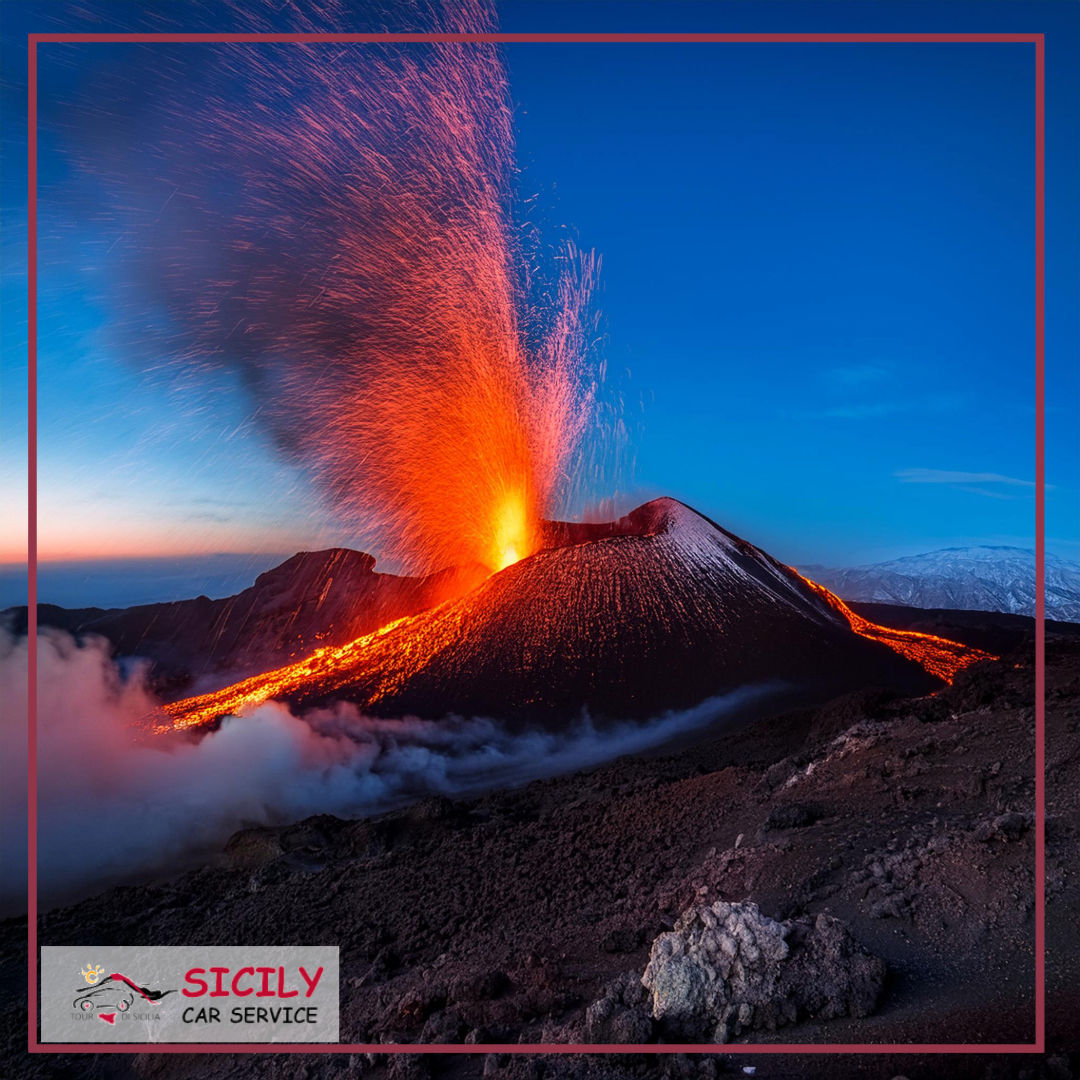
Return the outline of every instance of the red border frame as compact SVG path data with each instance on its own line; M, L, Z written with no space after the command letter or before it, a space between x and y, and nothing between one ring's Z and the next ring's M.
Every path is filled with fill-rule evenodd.
M884 33L428 33L239 33L227 34L45 33L28 35L28 623L29 654L28 667L28 1052L33 1053L399 1053L426 1054L541 1053L552 1054L643 1053L830 1054L835 1053L916 1054L995 1053L1040 1054L1045 1052L1045 633L1044 556L1045 534L1045 275L1045 113L1044 34ZM380 42L680 43L1027 43L1035 45L1036 120L1035 203L1036 225L1036 567L1035 902L1035 1043L1026 1044L601 1044L225 1044L43 1044L38 1041L37 752L37 204L37 45L41 43L376 43Z

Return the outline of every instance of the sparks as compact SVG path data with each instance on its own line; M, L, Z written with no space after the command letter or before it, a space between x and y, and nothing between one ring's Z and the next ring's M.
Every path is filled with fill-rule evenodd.
M589 359L596 326L591 300L598 271L597 259L566 244L549 251L522 219L516 177L513 104L501 51L495 43L473 41L226 48L215 56L223 80L245 86L241 106L225 108L213 95L183 123L199 152L197 165L174 179L185 195L170 204L170 224L154 235L144 279L159 284L171 314L184 331L173 358L181 377L238 366L258 399L258 421L271 425L276 442L306 469L335 520L353 531L355 543L409 575L474 565L496 571L535 551L541 523L581 484L578 449L594 421L595 370ZM495 6L487 0L412 5L410 17L449 34L497 30ZM198 247L216 273L191 274L192 250ZM243 194L222 202L221 190Z

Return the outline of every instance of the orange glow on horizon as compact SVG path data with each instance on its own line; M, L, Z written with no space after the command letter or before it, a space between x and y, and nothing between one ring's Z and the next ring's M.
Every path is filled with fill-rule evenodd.
M92 506L78 501L66 506L53 492L39 507L37 554L38 565L48 564L207 557L217 555L282 555L349 544L352 538L342 531L318 527L268 528L260 523L221 524L172 520L159 513L157 520L150 520L157 508L143 510L125 502L117 506ZM27 564L27 544L24 532L21 537L5 536L0 540L0 563Z

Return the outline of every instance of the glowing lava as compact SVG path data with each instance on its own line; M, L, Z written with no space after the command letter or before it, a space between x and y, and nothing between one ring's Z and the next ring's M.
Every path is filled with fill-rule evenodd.
M235 134L276 164L256 179L269 206L305 205L304 223L289 220L288 228L327 236L328 261L311 277L300 318L288 327L276 387L276 416L287 410L289 431L336 514L349 519L382 556L415 574L477 563L496 572L536 551L541 519L552 511L591 413L593 377L586 366L590 297L596 268L592 258L567 249L549 271L557 281L546 289L534 279L545 258L527 245L515 215L513 109L501 55L494 45L472 42L387 48L345 47L349 61L327 65L318 52L289 54L304 84L317 88L319 118L302 109ZM467 0L447 10L448 29L490 30L494 16L488 5Z
M513 564L535 549L535 524L529 517L524 498L519 494L511 494L503 501L496 516L492 565L496 571L500 571Z
M162 710L172 722L156 725L159 733L172 729L179 730L205 725L223 716L260 705L276 697L283 696L303 686L315 677L356 663L371 645L400 627L420 620L423 616L408 616L391 622L371 633L362 636L340 647L318 649L302 661L254 676L222 689L164 705Z
M841 599L824 587L799 574L802 581L847 621L855 633L880 643L923 667L927 672L950 685L960 671L980 661L998 659L995 655L961 643L926 633L900 630L876 624L852 611Z
M514 108L500 47L490 41L229 46L215 51L207 85L183 111L167 106L161 145L151 155L168 163L170 184L183 194L139 245L147 253L134 288L154 288L179 333L168 345L181 376L236 367L258 400L252 421L269 427L276 444L311 477L336 522L350 529L358 545L411 576L471 565L495 571L536 551L541 519L552 514L580 477L578 449L593 416L597 373L590 361L596 325L591 300L597 269L595 258L566 244L549 250L527 220L515 162ZM498 25L492 0L405 3L394 17L439 33L492 33ZM318 4L286 5L297 30L321 30L337 16ZM248 29L260 30L263 16L245 11Z

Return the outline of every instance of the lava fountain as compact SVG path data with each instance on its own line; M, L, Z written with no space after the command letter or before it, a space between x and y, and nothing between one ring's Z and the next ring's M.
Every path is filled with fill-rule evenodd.
M595 325L590 299L598 268L595 259L570 245L548 252L518 215L512 106L499 46L481 41L407 43L238 45L215 47L197 105L184 109L193 92L182 85L157 90L172 111L158 152L179 192L158 224L148 227L146 280L131 287L152 290L153 310L166 309L180 340L172 344L185 376L204 368L238 368L258 399L257 422L268 422L279 445L309 473L334 517L353 530L359 543L412 574L471 564L497 571L537 550L540 524L574 483L575 454L594 412L596 378L588 358ZM451 34L497 30L492 7L478 0L403 5L397 16Z
M319 226L340 238L322 286L332 305L360 312L352 340L343 341L324 378L312 379L310 364L285 364L278 385L279 399L300 412L301 451L334 508L376 535L381 551L414 571L476 563L497 571L535 551L540 520L550 508L588 418L592 390L583 365L593 261L565 253L551 308L532 304L526 252L513 215L513 127L505 73L495 47L480 42L400 49L316 73L320 116L298 110L293 123L265 125L258 130L268 156L305 163L284 176L300 178L307 198L313 181L324 186ZM471 26L484 25L484 9L464 4L457 15Z

